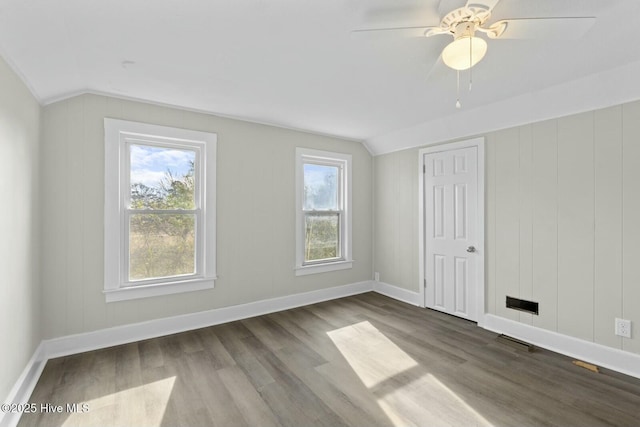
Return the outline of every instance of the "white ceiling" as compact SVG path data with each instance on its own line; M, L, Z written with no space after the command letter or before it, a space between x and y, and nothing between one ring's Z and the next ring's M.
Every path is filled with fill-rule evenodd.
M408 25L438 25L442 14L465 4L465 0L0 0L0 53L18 72L43 104L84 92L103 93L161 103L254 121L364 141L456 114L456 73L437 62L441 50L451 40L450 36L411 38L388 36L353 37L349 31L357 28ZM507 18L574 16L596 16L595 24L580 40L490 40L486 58L473 69L473 92L461 91L462 111L468 111L632 63L640 60L640 1L630 0L500 0L489 22Z

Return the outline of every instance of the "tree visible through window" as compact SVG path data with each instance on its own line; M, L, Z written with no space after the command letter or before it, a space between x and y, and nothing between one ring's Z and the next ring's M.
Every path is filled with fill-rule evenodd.
M129 281L194 274L196 249L195 242L196 215L194 170L196 157L195 151L170 148L130 144L130 177L129 256Z
M296 202L298 206L296 216L296 276L340 269L351 268L351 182L351 155L299 148L296 151Z
M105 270L104 293L108 302L208 289L213 288L216 275L216 160L217 135L213 133L105 118Z
M341 181L341 168L337 166L311 163L304 163L304 201L305 235L305 262L311 262L341 257L340 232L340 225L342 212L339 188L339 181Z

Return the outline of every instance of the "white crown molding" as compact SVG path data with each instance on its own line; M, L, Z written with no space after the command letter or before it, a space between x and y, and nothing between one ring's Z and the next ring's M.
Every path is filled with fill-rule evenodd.
M375 156L402 150L430 145L483 134L488 132L599 109L634 101L640 99L640 86L637 82L640 71L640 60L629 64L537 91L528 93L473 109L459 111L449 116L428 121L415 126L402 129L368 139L365 142Z
M540 347L628 375L633 377L640 378L640 355L587 341L500 317L495 315L486 314L484 328L497 333L507 335Z
M208 110L189 107L175 104L167 103L129 96L125 95L106 92L86 88L79 90L61 94L57 96L47 98L38 102L44 107L76 97L84 95L92 95L106 97L125 101L141 103L150 105L206 115L254 124L298 132L316 136L338 139L345 141L361 143L371 154L371 152L362 139L351 138L329 133L325 133L286 125L239 116L226 114Z

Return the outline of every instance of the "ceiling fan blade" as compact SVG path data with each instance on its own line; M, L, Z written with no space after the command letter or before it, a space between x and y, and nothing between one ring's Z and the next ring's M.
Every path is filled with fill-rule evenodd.
M465 7L469 8L470 7L475 7L488 8L489 11L492 11L493 9L497 4L500 0L468 0Z
M580 38L592 27L595 22L596 17L557 17L555 18L537 18L501 20L489 26L486 32L489 38L500 39L538 39L547 40L552 39L575 40Z
M464 7L466 3L466 0L440 0L438 7L438 14L441 18L446 15L450 12L457 9Z
M427 32L431 35L447 32L440 27L430 26L417 26L415 27L398 27L382 28L360 29L351 31L351 36L356 37L367 36L373 34L393 34L394 36L409 37L425 37Z

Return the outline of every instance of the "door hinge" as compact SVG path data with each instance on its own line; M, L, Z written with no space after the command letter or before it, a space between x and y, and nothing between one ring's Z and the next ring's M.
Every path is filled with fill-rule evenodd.
M423 174L426 174L426 165L423 164Z
M423 279L423 283L425 288L427 287L427 284L426 279L427 278Z

